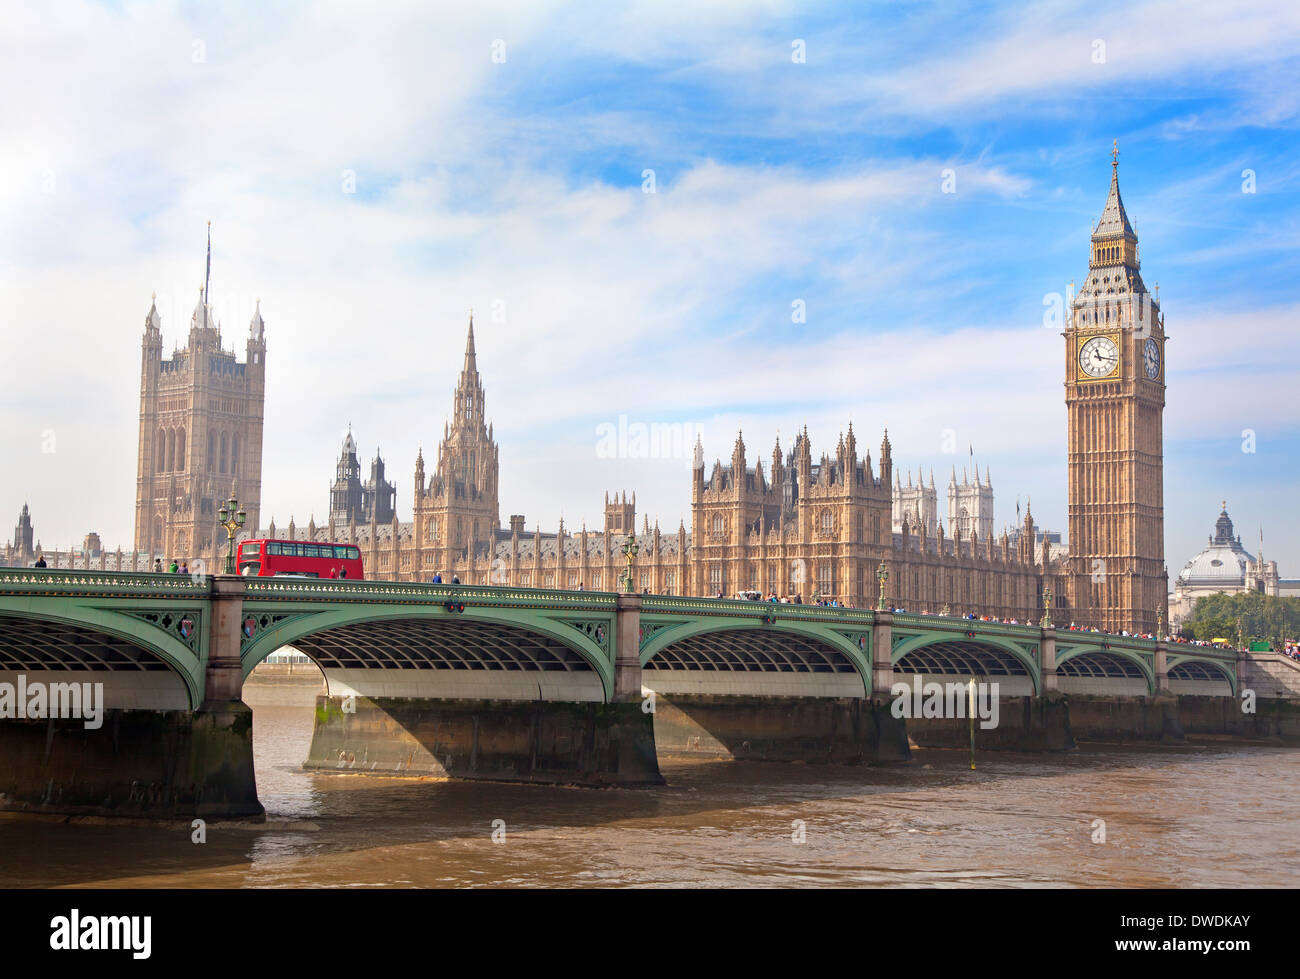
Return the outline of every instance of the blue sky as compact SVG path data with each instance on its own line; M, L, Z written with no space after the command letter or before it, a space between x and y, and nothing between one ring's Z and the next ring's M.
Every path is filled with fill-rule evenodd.
M685 460L601 457L596 431L620 418L701 430L708 459L727 458L741 428L752 464L806 423L819 453L850 423L874 459L887 424L899 467L934 469L940 486L969 453L992 470L1000 526L1030 497L1041 526L1065 529L1063 339L1044 323L1044 300L1084 277L1089 230L1106 198L1112 140L1118 140L1123 198L1139 235L1145 281L1158 284L1167 325L1166 540L1171 575L1210 532L1222 498L1253 549L1260 527L1284 574L1300 575L1297 293L1300 268L1300 13L1285 3L1228 10L1216 3L879 4L478 4L434 12L410 3L363 11L349 5L54 4L17 8L0 35L0 85L22 95L0 110L0 331L23 367L4 384L0 516L30 501L42 542L66 547L94 528L111 544L131 540L141 324L156 289L167 346L182 342L202 275L204 222L214 221L213 295L229 342L241 349L256 296L267 322L269 376L263 506L280 523L324 516L337 447L350 421L366 460L379 444L408 518L416 447L433 451L449 409L470 307L475 309L481 369L502 458L502 513L523 512L532 526L598 524L604 488L636 489L641 512L671 528L690 514Z

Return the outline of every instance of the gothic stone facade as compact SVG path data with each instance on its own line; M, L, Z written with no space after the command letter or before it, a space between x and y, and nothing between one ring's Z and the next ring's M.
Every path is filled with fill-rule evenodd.
M1120 196L1115 158L1107 202L1092 235L1088 276L1074 301L1065 333L1069 533L1069 588L1074 606L1087 611L1088 621L1107 631L1154 632L1159 617L1167 624L1168 576L1164 566L1162 413L1165 401L1164 320L1157 300L1147 291L1140 272L1138 241Z
M219 567L218 560L225 550L226 531L218 525L217 510L233 492L247 512L247 526L258 526L260 504L266 357L265 327L258 307L250 323L245 362L239 363L233 350L223 350L220 326L214 322L210 306L202 292L192 315L187 345L163 359L162 321L154 303L146 317L142 350L134 551L170 560L205 561L209 570Z
M778 439L772 455L770 472L765 473L761 461L749 469L743 437L737 437L729 466L716 461L707 479L698 449L692 487L691 590L696 595L728 595L747 590L812 599L831 599L857 607L874 606L878 598L877 568L883 561L889 574L886 590L889 604L913 611L971 611L1027 621L1039 606L1043 568L1036 564L1032 534L1023 537L1027 545L1013 550L1005 534L995 543L992 534L962 538L960 530L949 540L937 521L930 537L905 514L898 534L892 530L892 447L886 431L876 471L869 453L860 459L851 423L846 437L841 435L834 457L823 454L815 464L806 430L797 437L792 451L783 460Z

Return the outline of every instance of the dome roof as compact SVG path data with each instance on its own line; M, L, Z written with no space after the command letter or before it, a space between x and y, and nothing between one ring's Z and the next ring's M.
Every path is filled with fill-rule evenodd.
M1211 545L1190 560L1178 574L1177 580L1188 585L1213 584L1244 586L1247 569L1254 567L1254 560L1238 545Z
M1207 547L1191 559L1177 575L1177 582L1194 586L1244 586L1247 571L1254 568L1255 560L1243 547L1239 537L1233 537L1233 525L1224 506L1216 522L1215 533L1210 539Z

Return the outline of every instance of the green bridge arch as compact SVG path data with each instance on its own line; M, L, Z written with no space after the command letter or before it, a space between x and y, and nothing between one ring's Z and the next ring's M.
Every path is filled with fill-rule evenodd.
M177 616L190 615L195 621L196 651L161 627L156 626L129 611L82 604L69 605L66 598L31 597L18 600L0 599L0 616L57 625L101 633L126 642L156 658L177 674L184 684L190 708L196 709L204 699L204 676L206 656L206 633L203 617L208 611L194 612L188 608L163 610ZM150 612L158 612L157 606L150 606Z
M242 675L246 679L255 667L277 649L326 630L344 626L416 620L453 627L459 622L471 622L508 627L537 634L557 642L579 655L592 669L600 680L606 701L612 700L614 695L613 646L615 636L613 615L582 612L544 614L534 609L511 607L500 608L467 604L463 612L451 612L441 605L338 606L334 605L304 609L287 608L281 603L244 602L244 615L274 614L283 617L244 642L240 654ZM574 625L598 622L604 629L604 649Z
M651 628L653 633L642 641L639 653L640 662L643 668L657 655L672 645L697 637L728 632L754 632L791 636L818 641L846 657L863 682L865 694L869 696L872 688L869 629L864 631L867 638L865 650L831 626L793 619L778 619L772 623L764 623L761 618L734 616L711 616L693 617L685 621L657 616L642 618L642 629Z
M1157 687L1154 665L1154 645L1152 652L1148 653L1125 646L1099 641L1095 643L1058 643L1057 648L1056 663L1059 677L1059 667L1063 664L1080 657L1099 654L1113 656L1131 663L1137 667L1146 683L1149 694L1154 695Z
M955 628L950 631L928 631L918 634L912 634L909 629L901 640L897 638L891 651L891 665L895 666L909 654L930 646L955 644L981 645L990 649L1009 654L1026 669L1035 695L1041 692L1041 669L1039 660L1037 637L1032 637L1032 641L1017 642L1010 638L969 629ZM1025 642L1033 646L1033 654L1024 648Z
M1221 660L1193 654L1167 655L1166 666L1167 672L1180 665L1192 663L1212 668L1220 674L1229 684L1234 698L1240 695L1239 679L1235 669L1231 669Z

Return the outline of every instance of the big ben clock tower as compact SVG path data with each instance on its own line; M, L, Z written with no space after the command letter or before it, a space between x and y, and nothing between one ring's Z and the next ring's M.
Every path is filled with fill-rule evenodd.
M1167 577L1164 569L1162 413L1165 401L1164 330L1158 303L1147 290L1139 273L1138 240L1124 209L1118 185L1118 149L1112 152L1112 178L1105 207L1092 236L1088 276L1073 303L1065 337L1068 432L1069 560L1072 617L1078 622L1108 631L1155 632L1159 613L1167 623Z

